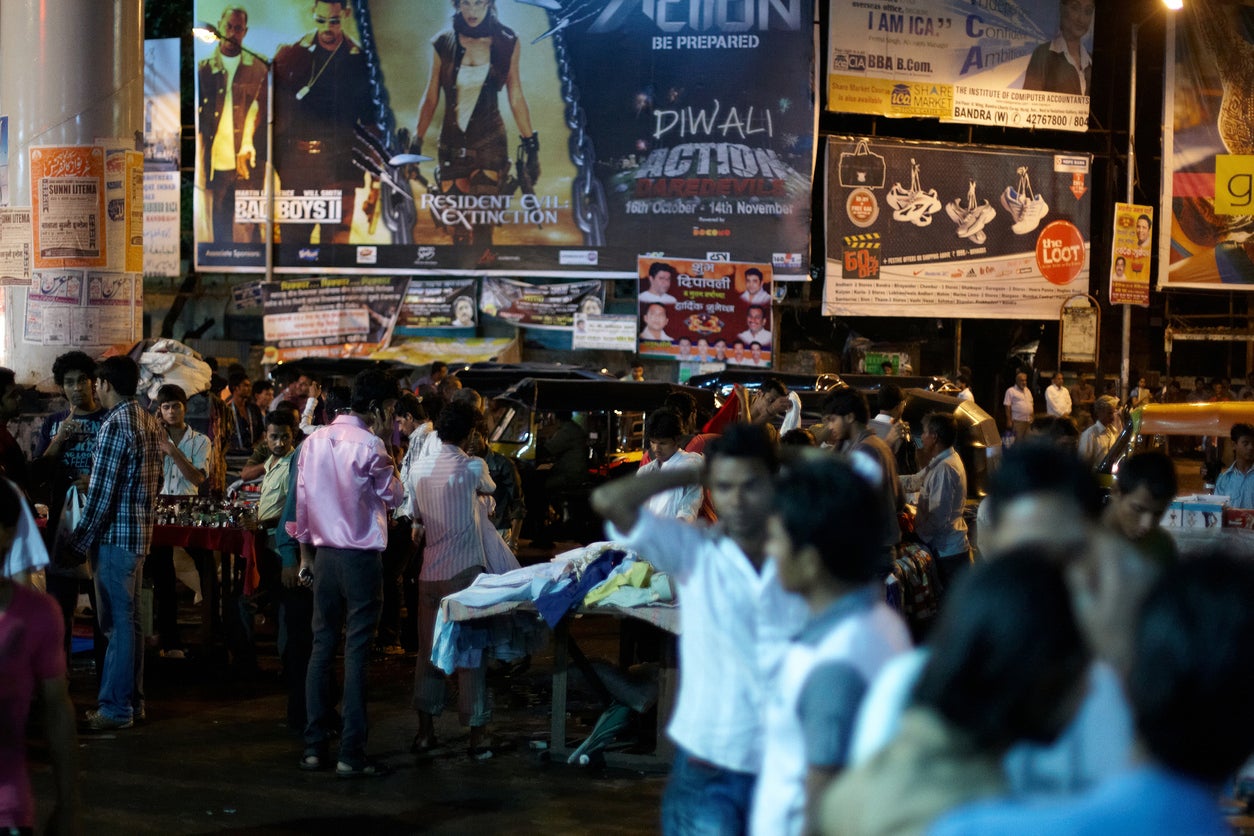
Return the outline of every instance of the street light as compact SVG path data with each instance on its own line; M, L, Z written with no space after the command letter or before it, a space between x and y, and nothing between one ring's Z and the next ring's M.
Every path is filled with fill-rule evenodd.
M1134 203L1134 195L1136 160L1135 140L1137 109L1137 60L1139 28L1157 12L1152 10L1146 17L1131 24L1130 35L1129 125L1128 132L1126 187L1126 202L1130 204ZM1126 401L1129 395L1130 359L1131 303L1123 303L1122 319L1120 382L1120 395ZM1184 0L1163 0L1164 7L1173 12L1182 9ZM1163 219L1159 218L1160 234Z
M265 235L265 276L267 282L273 280L274 268L274 175L273 163L274 105L274 82L272 62L244 45L237 39L223 35L214 25L200 20L191 30L196 39L206 44L231 43L263 64L266 68L267 90L266 155L264 173Z

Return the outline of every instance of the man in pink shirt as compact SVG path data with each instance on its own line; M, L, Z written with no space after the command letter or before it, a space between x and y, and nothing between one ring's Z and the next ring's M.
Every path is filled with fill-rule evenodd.
M391 412L399 395L396 384L384 371L361 371L354 383L350 412L306 438L297 466L295 539L301 543L301 572L312 571L314 643L306 680L307 723L301 769L318 770L328 766L327 685L342 627L345 633L345 663L342 705L343 728L336 772L339 777L377 776L387 771L383 764L366 761L367 722L365 701L366 671L381 604L381 555L386 543L388 509L398 507L404 494L396 468L383 438L391 433Z

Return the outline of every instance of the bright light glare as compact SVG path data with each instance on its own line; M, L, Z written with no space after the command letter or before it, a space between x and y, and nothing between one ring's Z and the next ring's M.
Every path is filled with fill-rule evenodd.
M1163 0L1165 7L1170 10L1175 11L1179 10L1183 8L1183 0Z
M207 44L214 44L218 42L219 38L219 34L215 27L208 23L202 21L192 28L192 32L195 38L200 41Z

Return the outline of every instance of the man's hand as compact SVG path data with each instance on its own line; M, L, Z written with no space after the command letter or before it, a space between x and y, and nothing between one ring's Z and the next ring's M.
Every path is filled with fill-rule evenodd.
M255 168L256 155L254 148L248 147L241 150L237 155L237 167L236 172L238 177L242 179L249 179L251 176L251 169Z
M415 522L412 524L411 535L412 541L415 546L420 546L425 538L425 526L420 522Z
M539 156L539 146L538 131L529 137L522 138L521 142L523 151L525 172L533 187L540 177L541 171Z
M167 456L172 456L176 453L177 449L175 445L166 433L164 433L160 436L159 445L162 453Z
M281 570L281 582L284 588L293 589L299 585L299 566L283 566Z

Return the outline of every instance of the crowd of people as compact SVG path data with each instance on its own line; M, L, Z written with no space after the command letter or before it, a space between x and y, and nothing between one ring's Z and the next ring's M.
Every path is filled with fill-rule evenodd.
M664 833L1228 832L1216 800L1254 747L1254 727L1239 709L1254 696L1247 672L1254 661L1254 567L1219 554L1182 561L1159 521L1177 490L1173 462L1158 451L1128 457L1104 506L1076 425L1035 415L996 471L973 533L954 417L943 410L924 416L917 445L901 419L901 390L883 385L873 415L865 394L845 387L826 395L820 423L803 428L796 395L773 379L704 420L679 392L647 415L645 462L635 477L606 482L590 496L610 539L670 575L678 593L680 687L667 732L678 747L660 812ZM251 455L258 493L261 588L280 608L288 724L303 737L299 768L353 778L385 775L389 764L368 756L367 671L373 655L398 645L416 646L413 753L422 759L444 749L434 722L446 704L446 674L431 661L436 615L442 598L512 569L523 511L517 469L488 448L484 401L437 365L408 393L386 371L364 370L350 387L315 388L298 377L277 394L234 371L204 434L189 425L187 393L164 385L147 409L137 396L139 369L127 356L100 361L70 351L52 369L70 408L47 418L33 463L7 456L0 491L0 646L0 678L23 692L6 706L0 756L0 827L33 828L33 802L22 766L26 719L38 694L58 781L54 813L70 828L75 817L74 712L66 687L68 639L83 567L89 567L102 655L97 704L79 722L84 730L117 732L145 721L144 644L137 603L146 565L157 587L172 587L167 558L151 547L156 497L190 494L210 484L221 446ZM903 549L922 543L935 559L940 617L922 629L887 602L884 583ZM472 759L495 756L484 654L477 666L458 669L457 708ZM40 533L25 497L46 483L60 496ZM48 598L27 587L30 572L47 564ZM1254 458L1253 426L1232 433L1247 459ZM10 401L14 377L0 369L0 406ZM918 472L902 473L900 452L914 447ZM160 632L172 627L158 593ZM204 555L202 576L217 574L212 555ZM342 641L341 685L333 673Z

